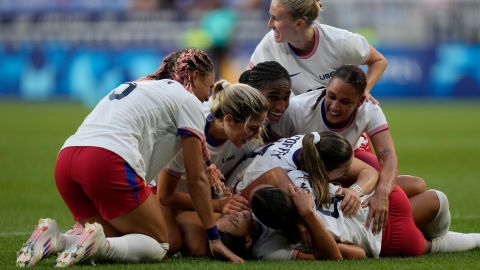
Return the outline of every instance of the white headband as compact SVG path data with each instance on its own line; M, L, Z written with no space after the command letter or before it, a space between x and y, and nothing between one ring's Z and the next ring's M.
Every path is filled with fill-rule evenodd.
M321 137L319 133L317 132L311 132L311 133L313 136L313 143L316 144L319 142L320 142Z

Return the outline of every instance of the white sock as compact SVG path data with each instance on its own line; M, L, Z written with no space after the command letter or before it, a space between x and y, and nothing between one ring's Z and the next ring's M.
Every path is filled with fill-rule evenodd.
M424 234L427 238L432 239L439 237L446 234L449 230L451 222L451 217L449 209L449 204L448 199L443 192L437 190L431 189L433 191L437 194L440 206L436 216L431 222L423 227L422 230Z
M480 234L476 233L461 233L448 231L445 235L432 239L432 248L431 253L440 253L455 252L471 250L480 247Z
M169 247L169 243L159 243L153 238L143 234L129 234L119 237L109 237L107 240L109 247L107 251L103 254L99 254L98 259L102 259L110 261L125 263L150 262L153 261L161 261L167 252Z

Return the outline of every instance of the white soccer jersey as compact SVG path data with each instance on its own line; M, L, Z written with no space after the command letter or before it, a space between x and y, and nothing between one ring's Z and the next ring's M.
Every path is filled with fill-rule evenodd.
M248 155L247 159L240 164L232 173L231 177L227 178L227 186L231 187L235 186L234 193L240 193L252 182L267 171L276 167L280 167L286 171L290 171L299 169L300 165L297 157L302 144L303 135L297 135L290 137L281 139L277 141L258 148Z
M210 154L211 160L224 175L229 173L245 156L259 146L255 141L249 141L241 147L236 147L229 139L218 146L207 136L206 137L207 147ZM185 170L184 165L183 154L181 151L169 165L169 172L180 177L183 176L182 180L186 179L184 174ZM206 135L207 131L213 120L213 118L210 113L210 108L204 107L204 111L206 114L206 123L204 131Z
M380 232L374 235L371 230L366 228L365 226L369 211L369 207L360 207L355 215L350 218L344 217L341 208L340 210L341 197L336 197L336 192L339 187L329 183L329 194L332 199L330 204L324 204L317 208L317 213L323 222L329 232L333 235L334 239L338 242L357 245L364 249L367 255L368 256L378 258L381 250L382 232ZM295 185L307 190L312 190L307 179L308 174L300 170L296 170L288 173ZM371 193L360 198L362 202L369 198L374 192ZM309 192L313 195L313 200L315 200L315 196L314 192Z
M329 205L323 204L316 212L321 219L326 228L332 235L337 242L357 245L366 251L367 256L371 257L378 258L381 250L382 232L374 235L371 230L365 228L365 224L369 209L360 207L356 214L350 218L344 217L342 211L339 207L341 200L335 194L339 187L329 183L329 192L333 202ZM289 260L294 258L295 250L302 250L305 248L300 245L291 244L286 238L273 230L265 227L264 230L252 249L253 257L274 260ZM312 191L305 172L299 170L295 170L288 173L295 185L303 189ZM362 202L374 193L361 197ZM315 194L311 192L313 199L315 201Z
M273 31L268 32L257 46L250 60L250 68L261 62L268 61L277 61L289 72L292 82L292 93L298 95L313 90L319 89L326 86L337 68L345 64L349 64L360 65L366 62L370 54L370 48L366 39L360 35L345 30L322 24L316 21L312 24L315 32L315 43L314 48L311 53L305 56L297 56L287 43L276 43Z
M298 96L292 97L290 101L290 105L282 116L279 122L271 125L272 131L283 137L287 137L296 134L304 134L315 131L319 132L326 131L333 131L345 137L353 147L357 141L364 132L371 137L380 132L388 129L388 124L385 116L380 106L369 101L365 101L357 110L353 121L345 127L341 129L337 129L329 128L327 124L325 112L325 98L324 96L313 111L312 108L322 91L313 91Z
M201 102L192 94L186 91L182 85L175 81L169 80L148 80L122 84L101 100L80 126L74 135L68 138L62 148L73 146L95 146L110 150L123 158L135 171L139 176L145 180L153 179L158 173L181 149L181 143L179 135L192 134L200 138L204 138L203 130L205 119L201 109Z

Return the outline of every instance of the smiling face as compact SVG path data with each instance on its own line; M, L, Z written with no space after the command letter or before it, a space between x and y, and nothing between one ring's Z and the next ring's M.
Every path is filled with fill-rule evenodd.
M268 21L268 27L274 31L274 37L276 42L279 43L284 42L288 42L292 39L295 32L296 21L291 15L287 7L278 0L272 0L269 11L270 17Z
M193 75L193 92L198 99L203 102L203 101L207 101L210 95L211 90L214 85L215 76L215 72L210 72L203 76L197 71L194 71L192 77Z
M272 123L277 123L287 108L289 104L289 99L291 94L289 81L285 79L281 79L270 83L263 89L260 89L263 95L267 98L268 102L268 114L267 116L271 124Z
M346 124L357 108L364 102L365 96L359 96L351 84L349 84L338 78L333 78L329 83L326 90L325 105L326 117L328 122L335 125L339 125Z
M236 146L240 147L253 138L258 137L262 126L264 125L265 120L267 116L267 112L262 112L259 116L255 118L248 121L239 121L234 118L230 115L224 116L224 131L229 140Z
M250 211L243 211L239 212L233 212L225 215L217 220L217 225L220 230L231 234L237 237L250 237L253 225L252 215Z

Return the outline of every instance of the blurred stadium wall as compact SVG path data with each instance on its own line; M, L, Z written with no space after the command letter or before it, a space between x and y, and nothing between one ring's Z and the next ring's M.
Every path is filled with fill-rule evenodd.
M112 88L123 82L136 79L155 70L165 54L182 47L194 46L206 49L210 52L220 70L219 77L235 81L247 65L249 57L256 45L267 31L268 7L270 1L264 0L169 0L0 0L0 78L3 84L0 88L0 99L11 98L40 101L55 99L70 99L93 105ZM480 0L324 0L325 9L320 18L321 22L362 34L387 57L390 65L373 92L378 97L480 97L480 27Z

